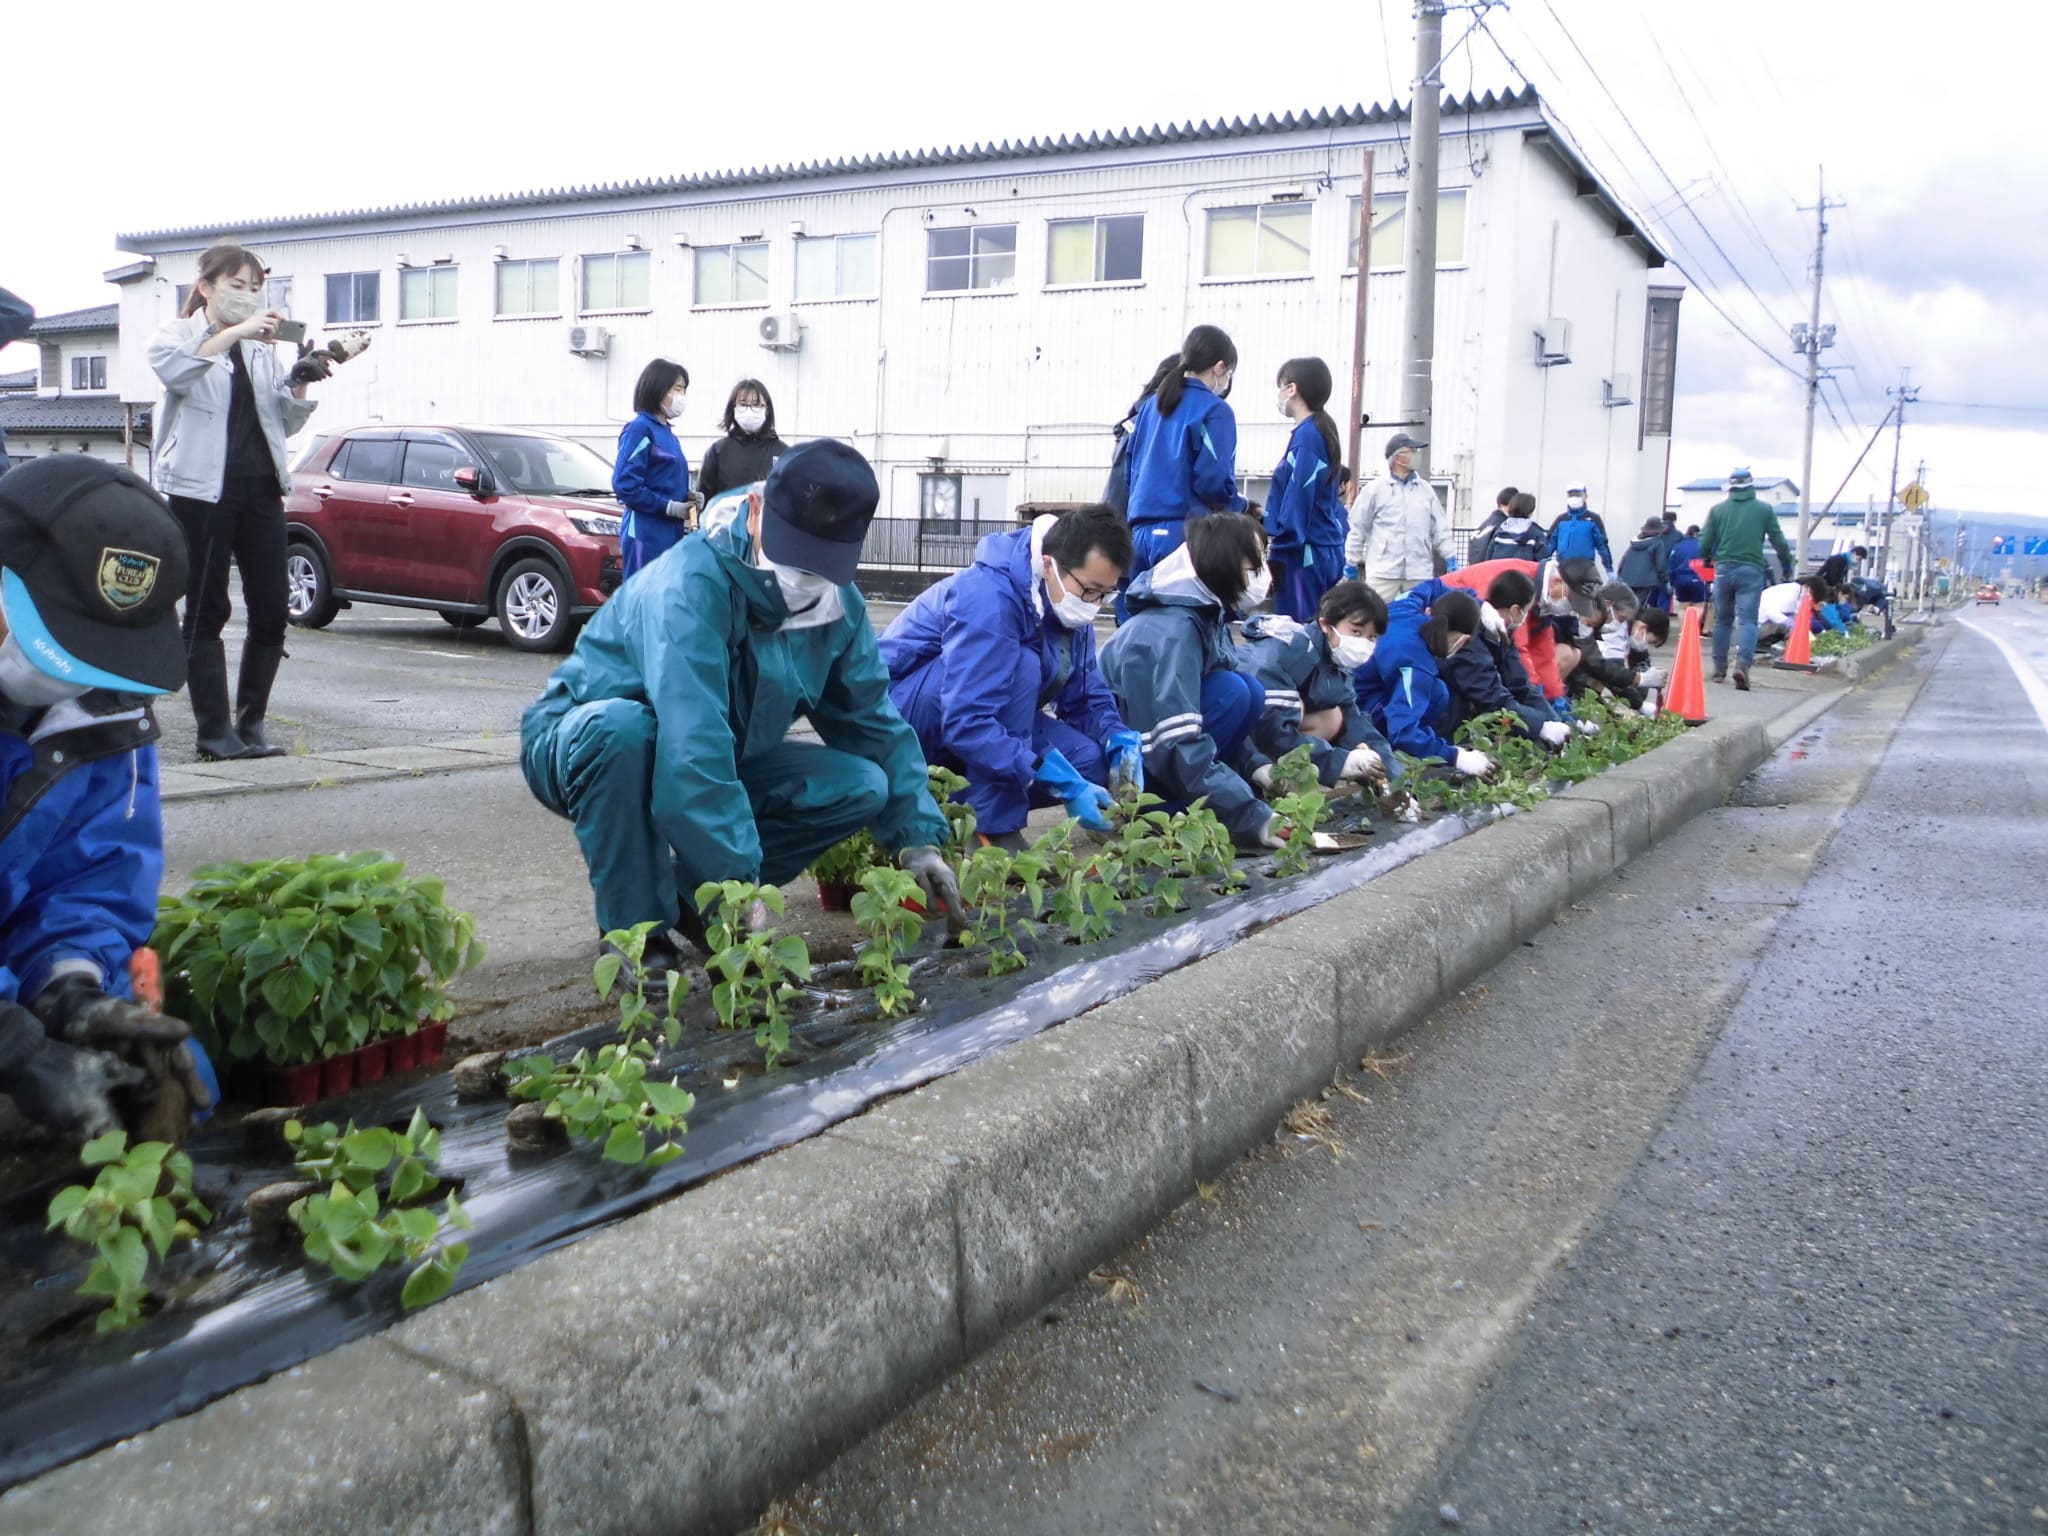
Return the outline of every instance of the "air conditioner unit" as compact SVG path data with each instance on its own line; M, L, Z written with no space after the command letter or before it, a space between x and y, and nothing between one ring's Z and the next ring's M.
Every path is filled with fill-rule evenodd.
M1632 375L1618 374L1611 379L1603 381L1603 406L1612 409L1634 404Z
M795 350L801 347L802 329L800 319L795 313L783 312L763 315L757 323L757 336L761 346L776 350Z
M1571 363L1571 325L1568 319L1551 316L1537 333L1537 366L1550 367Z
M580 325L569 328L569 350L576 355L594 357L607 356L610 336L605 327L592 325Z

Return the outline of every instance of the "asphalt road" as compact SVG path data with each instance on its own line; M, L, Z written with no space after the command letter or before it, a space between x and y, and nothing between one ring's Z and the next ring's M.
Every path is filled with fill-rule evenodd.
M2037 976L2048 840L2048 737L1992 644L1960 630L1846 699L1719 809L1661 844L1428 1022L1405 1048L1317 1106L1330 1118L1247 1162L1098 1275L776 1506L764 1528L792 1533L1400 1531L1989 1532L2048 1525L2047 1029ZM2048 615L2008 609L1981 622L2048 657Z

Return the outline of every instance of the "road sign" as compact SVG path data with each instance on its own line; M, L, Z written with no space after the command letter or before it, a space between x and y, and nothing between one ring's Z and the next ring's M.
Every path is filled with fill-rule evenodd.
M1925 507L1929 500L1929 493L1917 481L1904 487L1899 494L1899 501L1910 510L1917 511Z
M2015 536L2009 535L1993 536L1990 552L1993 555L2011 555L2017 552Z
M2048 537L2026 537L2023 541L2023 551L2025 555L2033 557L2048 557Z

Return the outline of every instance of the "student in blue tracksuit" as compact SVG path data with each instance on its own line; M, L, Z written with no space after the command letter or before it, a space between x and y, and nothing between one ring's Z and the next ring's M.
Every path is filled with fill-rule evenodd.
M1469 643L1456 648L1440 664L1439 671L1451 693L1450 729L1477 716L1505 711L1516 719L1521 735L1559 750L1570 740L1571 726L1557 718L1541 689L1531 681L1514 637L1536 603L1536 581L1520 570L1506 569L1493 574L1480 604L1480 624ZM1415 589L1425 604L1434 604L1442 594L1459 589L1434 579Z
M1270 788L1272 764L1306 741L1323 785L1333 787L1342 782L1398 781L1402 771L1389 745L1356 701L1354 673L1370 662L1388 621L1385 601L1361 580L1340 581L1323 595L1317 622L1305 626L1281 615L1256 615L1244 621L1237 664L1256 678L1266 691L1266 710L1252 738L1234 765L1262 791Z
M1185 545L1133 582L1129 592L1131 618L1102 648L1102 667L1126 723L1141 734L1148 788L1180 808L1202 798L1243 847L1278 847L1283 840L1277 819L1229 763L1247 743L1265 710L1264 690L1254 677L1238 669L1230 620L1259 606L1271 592L1263 536L1254 519L1206 516L1188 524Z
M1199 324L1184 341L1177 370L1169 369L1154 391L1140 406L1130 435L1128 519L1133 532L1134 556L1126 587L1180 546L1189 522L1215 512L1245 512L1250 504L1239 492L1235 480L1237 434L1234 414L1226 403L1237 364L1237 351L1230 337L1218 327ZM1127 602L1119 595L1118 621L1128 617Z
M1442 677L1442 662L1471 643L1481 624L1480 602L1468 592L1445 589L1433 580L1404 595L1389 607L1388 631L1368 665L1357 673L1357 696L1395 750L1417 758L1441 761L1468 775L1482 776L1492 771L1493 762L1484 753L1456 746L1447 736L1457 723L1451 690Z
M162 499L132 473L82 455L56 454L37 459L0 480L0 1091L28 1121L61 1140L82 1141L124 1125L138 1139L181 1139L193 1113L207 1111L217 1095L211 1068L184 1026L132 1001L129 966L154 929L164 850L151 697L182 685L186 669L175 609L190 572L186 539Z
M1321 358L1293 359L1282 365L1276 380L1280 413L1296 423L1269 489L1264 519L1270 539L1275 579L1274 612L1302 624L1315 624L1323 594L1342 578L1349 514L1337 495L1341 455L1338 431L1326 408L1334 385L1329 369Z
M625 510L620 536L623 577L628 578L677 543L688 530L701 501L691 493L688 461L670 425L682 415L689 386L688 372L681 364L658 358L644 367L634 391L635 416L621 432L613 475L613 492Z
M961 797L974 807L980 834L991 841L1019 839L1031 807L1060 804L1090 829L1109 831L1104 812L1118 783L1143 787L1141 742L1121 718L1098 661L1094 621L1130 563L1130 534L1122 518L1104 504L1038 518L1028 528L984 537L970 568L929 588L898 616L879 641L894 703L916 733L927 761L956 770L969 781Z

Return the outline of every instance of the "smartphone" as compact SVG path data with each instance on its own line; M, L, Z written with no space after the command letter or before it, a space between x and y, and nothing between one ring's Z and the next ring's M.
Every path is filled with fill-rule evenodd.
M278 324L273 340L277 342L298 345L304 343L307 333L307 322L287 319Z

